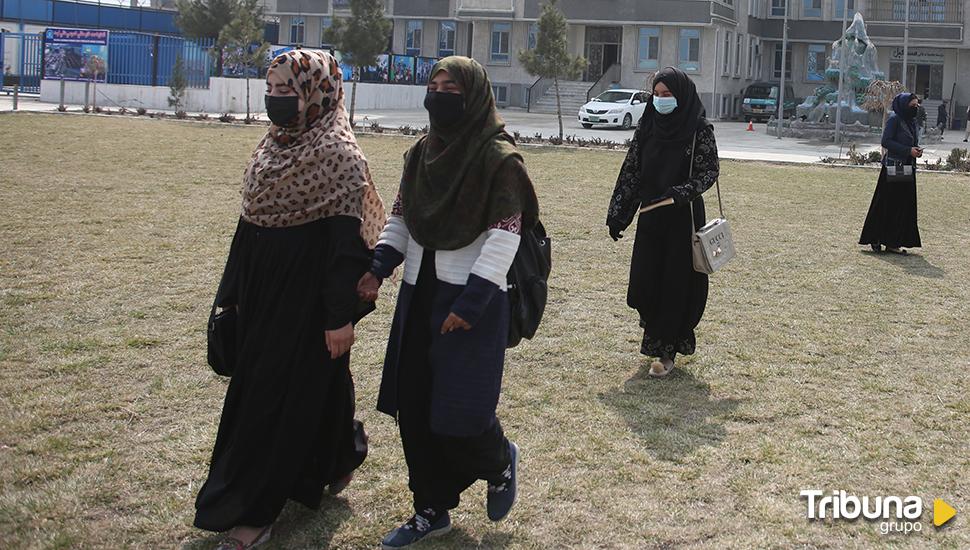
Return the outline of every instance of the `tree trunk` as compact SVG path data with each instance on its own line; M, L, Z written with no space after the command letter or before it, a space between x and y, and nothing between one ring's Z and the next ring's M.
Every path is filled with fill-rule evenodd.
M555 91L557 107L557 113L559 132L559 139L561 143L563 136L563 126L561 109L560 90L558 80L558 76L555 76L554 79Z
M356 96L357 84L359 80L360 69L361 68L357 67L354 73L352 88L352 93L350 109L350 122L352 129L354 126L354 116L355 110Z
M246 95L246 121L249 122L250 120L250 80L248 76L248 65L244 69L245 73Z

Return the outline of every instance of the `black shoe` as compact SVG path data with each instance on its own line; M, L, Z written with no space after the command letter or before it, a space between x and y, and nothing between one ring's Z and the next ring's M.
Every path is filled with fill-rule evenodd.
M877 244L872 244L870 245L873 252L881 252L882 250L882 248L880 244L876 243Z
M508 515L514 505L517 494L517 466L519 454L519 450L516 444L509 442L509 448L511 457L510 464L503 474L504 481L498 484L489 483L487 497L487 514L489 519L496 522L500 521Z
M416 543L426 537L433 537L448 533L452 527L448 511L435 513L430 508L417 513L401 526L388 533L382 541L381 549L386 550L394 550L407 547ZM429 516L435 518L429 520Z

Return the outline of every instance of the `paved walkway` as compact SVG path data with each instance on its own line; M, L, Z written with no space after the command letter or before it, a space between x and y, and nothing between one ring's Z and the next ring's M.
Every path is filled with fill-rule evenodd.
M728 159L802 163L817 163L823 157L840 157L840 148L835 144L786 138L780 140L766 134L766 124L756 124L753 132L746 131L746 124L740 122L716 121L715 128L720 157ZM499 111L505 119L509 130L528 136L539 134L545 137L558 134L558 124L555 116L531 113L518 109L503 109ZM365 125L375 122L392 129L407 125L418 128L427 125L427 113L423 109L413 110L358 111L355 118L358 124ZM622 143L633 136L633 130L609 129L583 129L573 116L563 116L564 133L588 139L597 138ZM963 131L947 131L943 143L927 144L923 158L932 162L941 157L945 158L954 147L969 148L962 141ZM41 103L35 97L20 97L19 109L26 111L54 111L57 104ZM0 112L12 110L12 96L0 95ZM880 148L876 139L870 142L858 144L858 150L866 152ZM842 158L846 155L844 147L841 152ZM266 120L265 115L260 115L261 120ZM76 110L80 106L70 106Z

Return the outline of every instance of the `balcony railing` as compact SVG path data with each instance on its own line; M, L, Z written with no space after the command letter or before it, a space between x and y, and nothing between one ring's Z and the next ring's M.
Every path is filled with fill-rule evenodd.
M963 0L909 0L909 22L914 23L939 23L960 24L964 23ZM876 22L904 22L906 18L906 0L869 0L865 10L868 20Z

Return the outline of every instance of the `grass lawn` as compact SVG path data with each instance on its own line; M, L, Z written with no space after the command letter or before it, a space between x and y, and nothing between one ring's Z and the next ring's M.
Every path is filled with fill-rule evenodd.
M456 531L423 548L642 548L867 547L892 543L900 547L970 547L970 397L967 379L970 350L970 177L921 174L919 194L924 250L907 257L867 254L856 243L877 175L874 171L724 162L721 169L726 212L733 224L740 257L712 278L709 306L698 331L698 350L666 381L647 378L635 313L624 304L632 235L613 244L603 222L622 152L526 148L523 153L540 195L544 221L555 241L551 299L538 337L509 352L500 414L508 435L522 447L520 500L508 521L494 526L484 516L485 483L475 484L453 516ZM262 128L126 118L17 114L0 118L0 548L206 548L216 538L191 527L195 494L205 478L226 384L205 365L205 322L237 218L241 175ZM395 423L373 409L396 290L387 284L376 312L360 325L352 363L357 385L358 413L371 435L371 454L342 498L326 497L319 512L292 503L282 512L271 548L371 548L411 511L405 466ZM799 490L811 488L862 495L919 495L925 500L921 534L880 536L878 522L808 522ZM366 136L360 140L386 203L394 197L408 138ZM944 530L932 527L932 499L944 498L961 512Z

